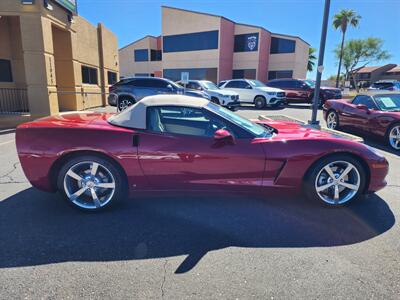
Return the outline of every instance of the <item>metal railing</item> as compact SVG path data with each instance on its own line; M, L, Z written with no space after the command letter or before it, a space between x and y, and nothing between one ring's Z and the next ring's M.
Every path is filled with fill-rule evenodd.
M0 88L0 114L24 114L29 113L29 109L27 93L27 89L11 88Z

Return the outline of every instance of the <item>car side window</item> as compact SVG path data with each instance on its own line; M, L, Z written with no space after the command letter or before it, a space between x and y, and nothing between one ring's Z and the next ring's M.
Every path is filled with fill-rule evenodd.
M377 107L371 97L364 95L361 95L357 96L353 99L352 104L356 105L361 104L365 105L370 109L377 109Z
M167 81L156 79L151 79L146 81L148 81L148 86L154 88L162 88L166 89L169 84Z
M171 106L156 106L154 107L148 107L146 117L147 129L152 132L176 134L182 135L206 137L213 137L215 133L218 129L228 129L234 136L235 134L228 122L215 117L201 109L189 107Z
M198 83L194 82L190 82L185 86L189 89L199 90L201 89Z
M225 87L228 88L239 88L239 81L231 81L227 83Z

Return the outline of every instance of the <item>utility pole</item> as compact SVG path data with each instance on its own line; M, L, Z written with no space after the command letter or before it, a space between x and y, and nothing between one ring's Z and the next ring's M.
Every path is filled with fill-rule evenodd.
M324 14L322 28L319 52L316 80L314 95L312 107L312 117L308 124L313 127L319 127L319 121L317 121L317 116L319 101L320 89L322 72L324 68L323 65L324 56L326 40L330 6L330 0L325 0Z

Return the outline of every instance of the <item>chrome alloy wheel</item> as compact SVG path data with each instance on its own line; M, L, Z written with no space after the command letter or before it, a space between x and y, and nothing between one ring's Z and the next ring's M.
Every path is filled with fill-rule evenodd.
M335 112L332 111L328 114L327 119L327 127L330 129L336 129L337 125L337 117Z
M119 103L118 105L119 111L122 111L126 109L133 104L131 100L127 99L122 99Z
M97 209L107 205L112 198L114 194L116 186L114 177L110 171L104 165L91 161L84 161L76 164L69 168L64 177L64 189L67 196L70 201L81 208L88 209Z
M333 205L340 205L345 203L352 199L356 195L360 188L361 179L360 174L356 167L352 164L346 161L334 161L324 166L319 172L315 180L315 186L316 192L321 199L328 204Z
M397 150L400 150L400 125L396 125L390 130L389 137L389 142L391 146L392 147Z

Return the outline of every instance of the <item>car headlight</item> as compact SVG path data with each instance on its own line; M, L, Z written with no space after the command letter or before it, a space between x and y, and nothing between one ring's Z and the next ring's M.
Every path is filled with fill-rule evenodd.
M266 92L267 94L272 96L276 95L276 92Z

